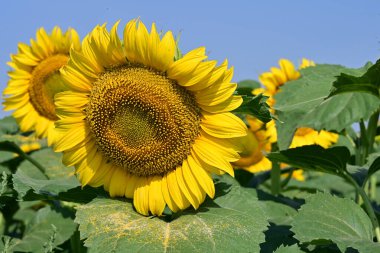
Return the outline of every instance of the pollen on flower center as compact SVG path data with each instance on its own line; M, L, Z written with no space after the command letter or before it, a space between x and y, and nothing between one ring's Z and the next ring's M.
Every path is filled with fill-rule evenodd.
M129 64L107 70L95 81L90 97L90 101L85 111L87 120L101 150L106 157L132 174L143 176L161 175L176 168L186 159L190 152L193 143L200 131L200 110L192 94L162 73L139 65Z
M58 119L55 113L55 108L53 100L55 93L62 90L59 79L57 81L58 70L67 63L68 59L69 59L67 55L62 54L58 54L49 57L42 61L33 69L30 81L29 94L31 103L35 109L40 115L53 121Z

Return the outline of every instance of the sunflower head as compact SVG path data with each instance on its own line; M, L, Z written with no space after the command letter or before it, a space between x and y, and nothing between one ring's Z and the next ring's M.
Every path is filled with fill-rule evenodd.
M266 124L257 119L247 115L247 121L249 125L249 132L247 136L242 138L242 143L248 143L243 146L244 148L242 152L240 152L241 158L237 161L232 164L236 167L243 169L252 173L256 173L269 170L272 165L269 159L265 155L271 151L271 146L276 140L276 131L274 121L271 121Z
M265 157L265 153L270 152L272 144L277 142L277 134L274 122L273 120L266 124L264 124L258 120L247 116L247 120L250 126L250 130L252 133L246 138L245 143L250 138L252 143L259 143L255 149L241 153L242 157L239 161L235 162L234 165L244 169L253 173L270 170L272 167L272 163ZM267 102L271 107L275 105L276 102L274 96L286 82L300 78L300 74L299 69L315 66L313 61L303 58L298 70L295 67L293 63L286 59L279 59L279 68L275 67L270 68L270 72L266 72L260 75L259 78L264 87L252 90L252 95L257 95L261 93L269 97ZM290 148L306 145L317 144L326 148L338 140L338 134L322 131L318 132L310 128L299 128L295 133ZM304 180L302 170L298 170L293 173L293 177L297 180ZM272 107L271 112L275 114L275 110ZM282 163L281 167L285 167L286 165Z
M110 32L104 26L98 26L82 41L82 51L71 50L69 63L61 70L62 77L67 83L68 91L61 92L55 96L57 114L60 119L56 123L56 129L65 135L55 143L55 151L63 151L63 162L67 165L75 165L77 173L82 185L103 186L113 196L123 196L133 199L136 210L142 214L161 215L166 205L174 212L192 206L197 209L207 195L213 198L215 191L210 173L222 174L226 172L233 175L233 169L230 163L239 159L239 145L235 139L247 134L245 123L229 112L242 104L242 98L233 94L237 85L231 82L233 70L227 68L227 60L218 67L215 61L208 61L203 47L191 51L175 61L176 45L172 32L168 32L160 36L154 23L149 33L143 22L134 19L124 27L123 44L119 38L117 32L118 22L113 26Z
M8 85L3 93L5 110L15 110L13 114L20 126L21 131L35 131L38 137L47 137L50 145L52 141L54 122L57 118L53 98L56 93L65 90L65 86L60 77L59 69L66 64L69 58L69 51L71 46L78 51L80 44L79 38L75 30L69 28L64 34L59 27L55 27L49 35L42 27L36 32L36 40L31 39L30 45L19 43L17 54L11 55L11 61L7 63L13 70L9 72L9 80Z

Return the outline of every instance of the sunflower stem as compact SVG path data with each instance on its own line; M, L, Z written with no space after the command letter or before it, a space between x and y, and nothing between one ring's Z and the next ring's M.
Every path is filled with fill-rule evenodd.
M285 181L284 179L281 183L281 188L284 188L289 182L293 175L294 169L295 168L291 168L289 173L287 175L285 179Z
M364 165L365 163L366 158L368 154L369 146L369 140L367 134L367 132L363 119L361 119L359 125L360 123L360 142L358 148L359 158L357 166L358 165Z
M31 157L25 153L20 149L19 155L23 158L27 160L33 164L48 180L49 178L46 174L46 169L39 163Z
M371 221L375 234L377 241L380 242L380 227L376 216L374 210L372 206L369 198L362 187L360 187L350 174L346 171L343 175L343 177L349 181L355 188L357 192L360 196L363 202L364 206L365 209Z
M276 196L277 194L278 196L281 191L281 173L280 164L277 162L272 162L271 179L271 190L272 194Z
M367 132L368 144L369 149L369 153L373 152L374 148L374 144L375 140L377 127L378 123L379 115L379 111L376 111L370 118L368 122Z

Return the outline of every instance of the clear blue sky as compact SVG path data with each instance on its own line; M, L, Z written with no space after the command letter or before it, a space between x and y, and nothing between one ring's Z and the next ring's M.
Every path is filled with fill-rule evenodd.
M226 58L235 68L234 82L245 79L257 79L258 75L276 64L279 58L287 58L298 63L302 57L307 57L318 63L337 63L351 67L360 67L367 61L374 61L380 58L380 1L374 0L361 1L345 0L330 0L308 1L304 0L280 1L271 0L263 1L200 1L196 0L190 1L128 1L71 0L59 1L52 0L14 1L8 0L1 3L0 18L1 49L0 54L0 91L4 89L8 79L7 75L9 55L16 52L18 42L29 42L29 38L34 38L37 28L44 26L49 32L56 24L63 28L72 27L76 29L82 38L96 25L106 22L111 25L120 18L123 25L133 18L140 17L143 22L149 26L151 22L156 22L158 28L165 31L171 30L176 34L181 31L180 47L184 53L199 46L206 46L210 59L221 61ZM10 114L0 109L0 117Z

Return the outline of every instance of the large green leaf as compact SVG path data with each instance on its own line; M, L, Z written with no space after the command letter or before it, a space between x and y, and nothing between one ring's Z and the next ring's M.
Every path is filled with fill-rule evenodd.
M74 169L71 167L69 168L63 165L61 161L61 154L53 152L52 150L47 148L36 152L30 156L45 167L45 173L43 173L28 161L24 161L13 176L14 189L18 192L20 198L24 197L30 189L37 194L50 195L56 196L60 193L76 187L80 185L74 174Z
M342 73L333 84L333 88L330 94L332 96L342 93L351 92L365 92L379 97L380 75L380 59L373 65L370 63L368 64L369 68L366 73L361 76L355 76Z
M55 239L51 242L54 248L59 245L68 240L75 230L76 226L72 219L63 217L61 213L56 212L49 207L44 207L36 212L34 217L26 226L25 232L21 240L15 240L10 247L11 252L17 251L20 252L44 252L44 245L48 244L51 239L52 234ZM55 232L52 225L56 226L56 230Z
M367 68L353 69L346 68L340 65L318 64L317 66L306 68L301 70L301 78L286 83L285 85L281 86L281 92L277 93L275 97L276 101L275 110L290 112L294 110L308 111L321 103L329 94L333 83L336 79L336 76L340 75L342 72L345 73L355 75L361 75L365 72Z
M264 241L264 232L268 224L260 203L250 191L246 191L236 184L232 186L225 182L218 182L217 187L217 196L214 201L208 200L196 211L187 210L180 216L169 222L156 217L144 217L134 211L130 202L114 199L98 198L87 204L78 207L77 212L76 222L80 224L79 228L83 239L87 238L85 244L93 252L165 252L260 252L259 244Z
M342 73L357 76L363 75L368 70L368 65L358 69L350 69L337 65L332 65L322 64L301 70L301 78L287 83L281 87L281 92L277 93L275 97L276 101L275 109L280 121L276 125L278 132L278 143L280 150L286 149L290 144L293 134L298 127L310 127L319 130L323 129L340 131L341 130L362 118L366 120L380 105L380 100L375 96L365 93L347 93L341 94L328 98L331 89L336 77Z
M351 200L333 196L327 193L318 193L306 199L306 204L303 205L296 216L294 216L293 226L291 230L295 233L295 237L302 243L319 244L323 242L327 243L331 241L337 244L342 253L349 247L359 250L359 252L380 252L380 244L373 242L372 224L369 218L363 210L355 203Z
M354 92L356 93L343 93L329 98L311 110L299 120L298 126L307 126L319 130L323 129L330 130L340 131L361 119L368 119L380 106L380 99L370 94Z
M273 161L286 163L295 167L306 169L321 171L337 175L341 174L342 172L346 170L346 165L350 157L349 150L345 147L340 146L327 149L325 149L317 145L309 145L271 153L268 156L269 159Z

